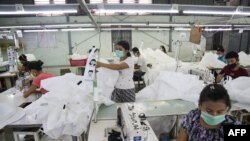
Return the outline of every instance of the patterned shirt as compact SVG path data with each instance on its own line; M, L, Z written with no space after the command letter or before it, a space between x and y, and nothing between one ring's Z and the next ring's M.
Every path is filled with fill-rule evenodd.
M196 109L191 111L184 117L184 118L181 124L181 127L184 129L188 136L188 141L224 141L224 136L223 129L222 125L220 128L216 129L210 129L202 127L199 121L200 121L200 114L201 114L200 110ZM226 115L225 120L222 124L223 125L227 124L238 125L241 123L237 121L232 116Z

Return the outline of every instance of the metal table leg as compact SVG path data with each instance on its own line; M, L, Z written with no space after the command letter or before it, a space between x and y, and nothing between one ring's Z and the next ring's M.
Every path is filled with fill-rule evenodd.
M14 141L13 128L9 128L7 125L4 129L4 131L5 141Z

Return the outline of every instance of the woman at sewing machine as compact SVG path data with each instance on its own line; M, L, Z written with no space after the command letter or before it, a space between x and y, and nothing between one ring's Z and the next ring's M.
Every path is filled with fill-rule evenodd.
M39 88L40 88L39 92L43 94L45 94L47 91L44 89L42 87L41 89L40 86L42 80L55 76L53 74L48 72L44 72L42 69L43 62L39 60L37 61L33 61L29 62L28 67L30 69L32 77L33 77L33 81L31 85L27 91L24 91L23 95L25 98L31 95L33 93L38 91L35 90Z
M200 95L199 102L199 108L191 111L184 118L181 124L181 128L178 136L177 141L205 141L203 140L210 141L223 141L224 139L223 128L222 126L227 124L228 125L237 125L241 123L237 121L232 116L228 115L227 114L231 107L231 103L230 98L227 91L222 85L216 84L210 84L203 89Z
M23 74L27 72L28 73L29 72L28 65L29 62L26 55L22 54L19 56L19 60L21 64L18 69L19 70L19 74L23 75Z
M134 60L133 60L129 51L130 50L130 46L128 42L126 41L119 41L116 45L116 55L119 59L119 62L114 64L109 64L98 62L97 63L96 67L103 67L114 70L118 70L119 72L119 77L114 90L112 93L111 99L116 102L120 102L118 103L125 102L135 102L135 88L133 80L134 66Z

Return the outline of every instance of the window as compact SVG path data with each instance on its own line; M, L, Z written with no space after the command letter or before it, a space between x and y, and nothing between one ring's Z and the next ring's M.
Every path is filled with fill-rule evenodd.
M65 0L35 0L34 4L35 2L35 5L39 5L50 4L65 4Z
M131 48L132 44L132 31L130 30L118 30L114 31L111 31L112 44L113 46L114 45L118 42L122 40L123 40L127 41L130 45ZM116 50L114 48L114 46L112 47L112 51Z

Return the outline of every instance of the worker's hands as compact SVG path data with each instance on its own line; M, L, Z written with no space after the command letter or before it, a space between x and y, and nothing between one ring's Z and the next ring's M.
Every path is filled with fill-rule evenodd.
M223 79L224 75L225 74L218 74L218 76L216 78L216 82L218 83Z
M26 98L29 96L28 92L26 91L23 92L23 97Z
M97 68L102 67L102 63L98 61L97 60L96 67Z

